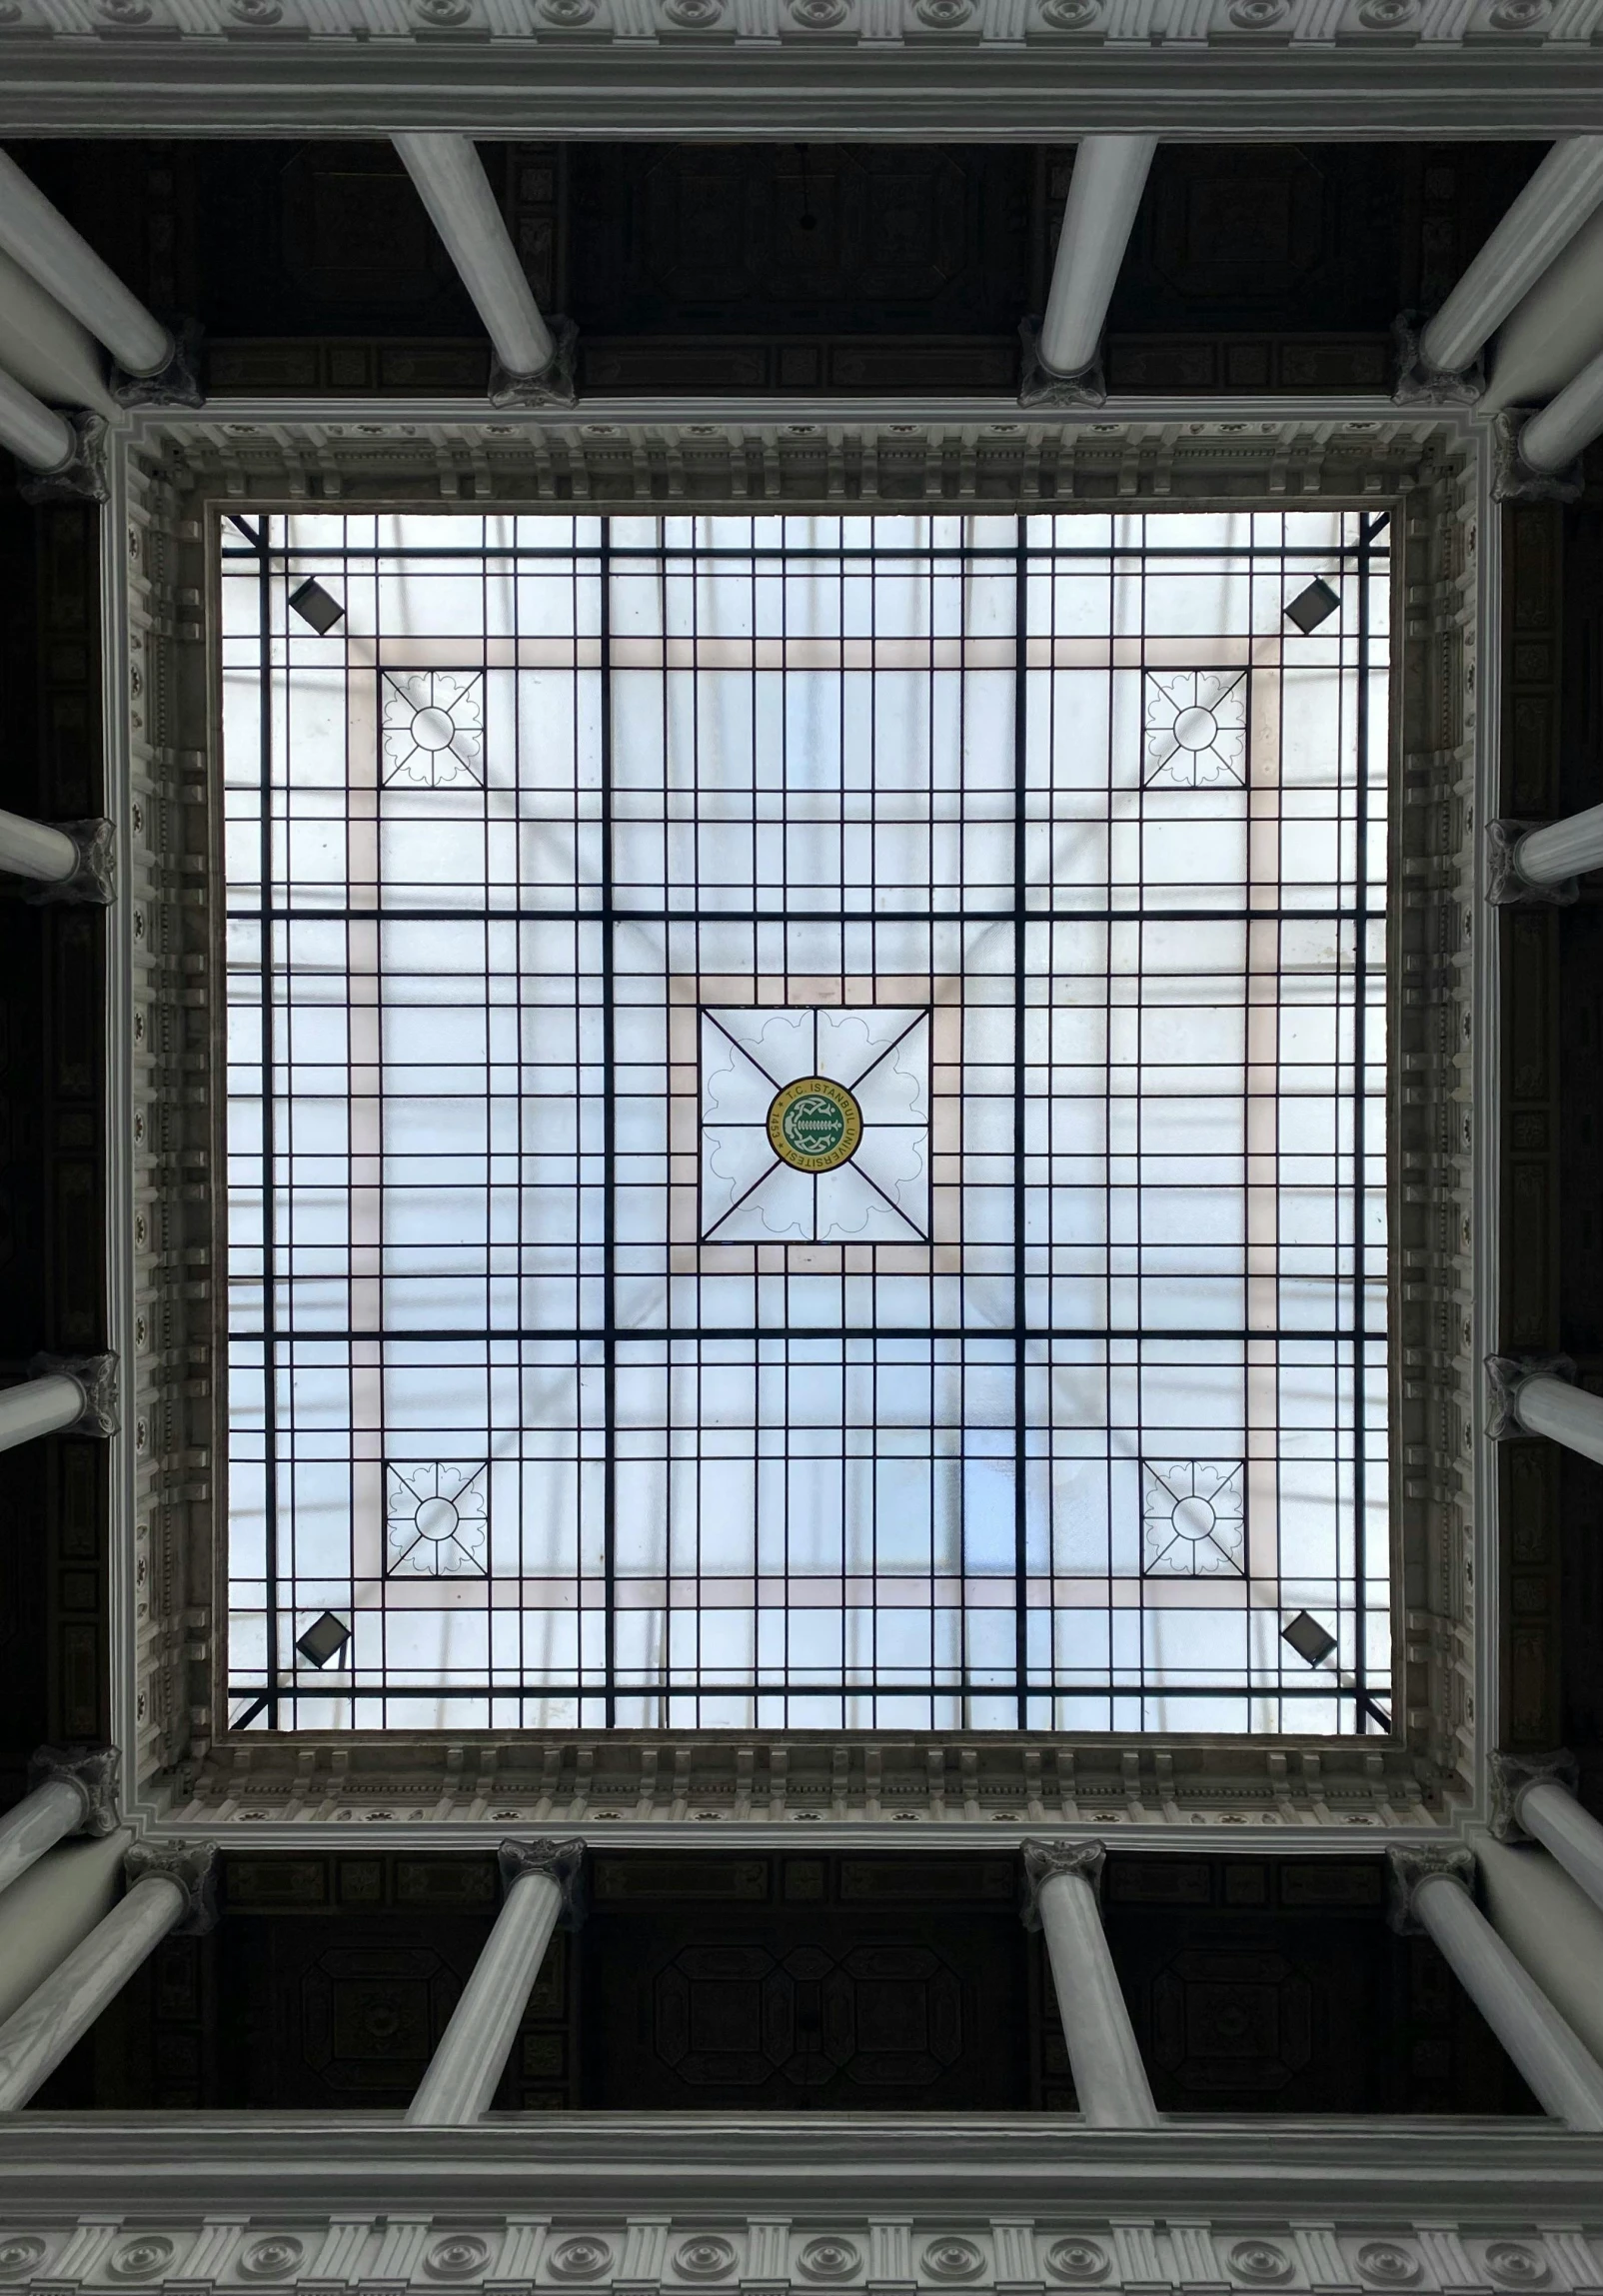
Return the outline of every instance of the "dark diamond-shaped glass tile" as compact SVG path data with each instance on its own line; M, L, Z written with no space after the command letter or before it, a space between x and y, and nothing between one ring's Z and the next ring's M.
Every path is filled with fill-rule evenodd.
M1339 610L1340 601L1336 592L1322 579L1317 578L1291 600L1285 608L1285 616L1305 635L1311 634Z
M1283 1629L1282 1638L1311 1666L1318 1666L1337 1648L1336 1640L1321 1623L1304 1610L1297 1613Z
M327 635L344 617L345 609L315 578L309 578L290 594L289 606L320 635Z
M324 1667L351 1639L351 1627L329 1611L325 1611L297 1640L295 1647L313 1666Z

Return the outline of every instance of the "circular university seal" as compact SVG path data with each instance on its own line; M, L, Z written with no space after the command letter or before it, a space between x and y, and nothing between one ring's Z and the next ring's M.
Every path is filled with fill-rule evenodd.
M767 1120L768 1135L776 1154L793 1167L812 1173L829 1170L847 1161L859 1144L863 1123L857 1105L849 1090L827 1079L812 1077L796 1081L782 1089L773 1101Z

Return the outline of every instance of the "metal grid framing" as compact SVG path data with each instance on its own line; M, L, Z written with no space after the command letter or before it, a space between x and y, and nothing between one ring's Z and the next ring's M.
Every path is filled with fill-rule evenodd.
M1390 1662L1384 1243L1387 521L1383 513L756 519L233 515L222 552L230 1025L230 1714L238 1727L835 1726L1349 1732L1384 1725ZM1281 1640L1302 1608L1336 1638L1318 1669ZM1316 576L1340 609L1308 636L1284 608ZM351 1632L321 1667L295 1645L325 1610ZM311 576L342 617L321 636L288 603Z

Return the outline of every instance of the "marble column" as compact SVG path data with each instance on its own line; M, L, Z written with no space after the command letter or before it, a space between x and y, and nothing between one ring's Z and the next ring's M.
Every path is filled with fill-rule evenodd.
M57 302L109 351L119 367L132 377L152 377L171 366L177 350L169 331L157 321L10 157L0 153L0 248L53 295Z
M1107 312L1158 140L1152 135L1095 134L1082 137L1077 146L1046 306L1032 350L1045 381L1079 381L1095 371Z
M117 1430L115 1383L117 1357L108 1354L94 1357L35 1357L27 1379L0 1391L0 1451L56 1431L111 1434Z
M497 358L491 396L499 403L543 403L550 399L572 400L574 390L564 362L573 334L565 321L549 325L539 308L473 140L461 134L397 133L392 140L486 328Z
M1474 1844L1482 1902L1493 1925L1594 2058L1603 2064L1603 1915L1552 1856L1536 1842L1477 1837Z
M1603 1399L1574 1385L1567 1357L1523 1358L1491 1357L1486 1364L1491 1387L1490 1433L1501 1440L1520 1433L1543 1434L1603 1464Z
M1584 872L1603 867L1603 808L1601 804L1539 828L1494 821L1487 830L1490 855L1488 898L1499 904L1515 903L1534 893L1574 900L1574 879Z
M106 903L113 894L111 824L103 819L67 824L43 823L0 809L0 878L27 881L34 900L74 900Z
M119 1756L116 1748L42 1748L31 1759L29 1793L0 1819L0 1891L4 1891L43 1854L61 1840L75 1833L107 1834L117 1826L116 1784Z
M0 367L47 405L89 409L106 418L116 413L117 403L106 383L106 362L100 344L32 275L0 248Z
M1518 457L1530 472L1549 476L1571 465L1603 431L1603 353L1594 356L1556 396L1525 423L1518 436Z
M1492 345L1490 371L1481 406L1487 414L1516 406L1532 406L1554 397L1603 346L1603 212L1593 214L1525 294L1498 331Z
M1494 1831L1504 1838L1528 1838L1544 1847L1598 1909L1603 1910L1603 1826L1575 1797L1577 1767L1571 1754L1559 1751L1543 1756L1497 1755L1493 1762L1495 1796ZM1599 1954L1599 1971L1603 1976L1603 1954Z
M71 425L7 374L0 371L0 445L30 472L48 475L66 470L78 456L79 441Z
M1556 141L1421 334L1419 347L1422 364L1431 372L1453 374L1469 368L1505 318L1603 201L1603 136L1577 136Z
M1387 1851L1392 1890L1391 1925L1403 1933L1422 1931L1431 1936L1545 2111L1574 2129L1603 2130L1603 2072L1564 2017L1474 1903L1475 1857L1469 1849L1393 1848Z
M208 1843L176 1843L159 1847L141 1842L128 1851L125 1861L127 1893L0 2028L0 2111L16 2111L31 2097L165 1936L180 1929L199 1934L216 1923L216 1847Z
M1030 1840L1021 1844L1025 1879L1024 1924L1043 1931L1079 2107L1087 2125L1124 2128L1156 2126L1158 2118L1103 1929L1098 1902L1099 1879L1106 1851L1101 1843Z
M121 1824L105 1835L72 1836L50 1849L0 1895L0 2025L11 2016L111 1910L121 1894L123 1861L135 1838L131 1829Z
M463 2125L477 2121L488 2108L527 2006L531 1990L560 1917L576 1922L585 1845L582 1840L503 1842L498 1853L505 1897L497 1920L405 2118L408 2125Z

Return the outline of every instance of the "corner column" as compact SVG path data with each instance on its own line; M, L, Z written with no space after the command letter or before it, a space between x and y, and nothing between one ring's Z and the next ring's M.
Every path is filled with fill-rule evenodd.
M1426 1933L1432 1937L1545 2111L1574 2129L1603 2130L1603 2072L1575 2033L1474 1903L1475 1860L1472 1851L1392 1848L1387 1853L1391 1885L1390 1925L1401 1934Z
M1079 2107L1088 2126L1128 2128L1157 2126L1158 2117L1100 1919L1098 1896L1105 1849L1101 1842L1064 1843L1030 1840L1021 1844L1026 1886L1021 1914L1026 1927L1043 1931Z
M71 1749L44 1747L35 1752L30 1765L30 1792L0 1820L0 1892L4 1890L46 1852L65 1837L77 1833L104 1835L117 1826L115 1788L119 1759L116 1748Z
M580 1885L585 1846L582 1840L546 1840L502 1843L498 1856L505 1895L500 1914L405 2118L407 2125L464 2125L477 2121L488 2107L507 2060L532 1987L560 1916L576 1927L581 1916Z
M179 1930L200 1934L215 1925L217 1849L210 1843L176 1843L161 1847L137 1843L125 1857L126 1895L0 2028L0 2111L17 2111L32 2096L166 1935Z

